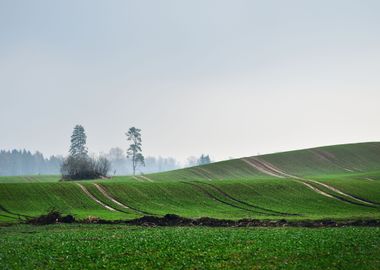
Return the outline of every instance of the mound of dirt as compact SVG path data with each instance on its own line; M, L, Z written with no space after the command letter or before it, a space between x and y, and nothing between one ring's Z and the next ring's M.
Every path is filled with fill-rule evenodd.
M144 216L140 218L125 221L123 220L105 220L91 216L85 219L77 221L72 215L63 216L57 211L51 211L46 215L42 215L38 217L28 220L27 223L37 225L41 225L61 223L74 223L72 222L91 224L123 224L149 227L168 226L194 226L217 227L307 227L311 228L332 227L360 226L373 227L380 227L380 220L344 220L340 221L328 220L316 220L290 221L285 219L277 220L263 220L251 219L229 220L211 218L207 217L203 217L196 219L187 218L172 214L167 214L163 217L155 216Z
M302 221L289 221L284 219L278 220L262 220L252 219L230 220L217 219L206 217L204 217L197 219L184 218L174 214L168 214L163 217L151 216L144 216L137 219L127 221L124 223L131 225L136 225L153 227L160 226L196 226L219 227L308 227L312 228L327 227L361 226L380 227L380 220L358 220L336 221L331 220L309 221L310 220Z
M75 218L71 215L62 216L62 214L60 212L53 210L48 213L48 214L33 218L27 220L26 223L30 224L39 225L43 225L61 223L71 223L75 222Z

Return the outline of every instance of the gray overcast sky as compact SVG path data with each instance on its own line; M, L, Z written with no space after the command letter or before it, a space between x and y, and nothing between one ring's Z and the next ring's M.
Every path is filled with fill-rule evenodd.
M144 151L146 155L173 156L181 160L191 155L210 153L215 160L315 146L352 142L380 140L380 1L319 0L315 1L193 0L189 1L171 0L100 1L90 0L41 1L0 0L0 149L23 148L41 151L46 154L67 154L72 127L80 122L87 130L89 148L93 152L103 152L114 146L128 147L123 133L132 125L143 129Z

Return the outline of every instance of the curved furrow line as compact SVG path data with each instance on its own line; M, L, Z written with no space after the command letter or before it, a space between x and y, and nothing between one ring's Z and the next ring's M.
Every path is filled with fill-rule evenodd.
M201 167L196 167L193 169L198 169L196 170L203 172L201 173L207 180L212 181L212 178L210 178L210 173L205 169Z
M95 183L93 185L108 199L118 205L122 207L123 208L130 209L129 207L121 203L109 195L105 189L101 186Z
M359 197L358 196L354 196L344 192L334 187L327 184L323 183L313 180L308 179L304 179L304 180L309 181L322 186L341 195L352 199L368 206L373 206L378 203L375 203L370 201Z
M134 176L132 177L139 182L145 182L143 180L138 177Z
M333 158L330 153L324 151L320 149L310 149L310 153L311 152L319 157L324 160L334 165L339 168L349 172L354 172L354 170L347 168L343 166Z
M137 176L139 177L144 180L145 180L149 182L155 182L153 180L143 175L139 175L141 176Z
M13 219L19 219L13 216L10 216L2 214L0 214L1 218L2 217Z
M94 183L94 185L106 198L123 208L132 210L140 214L145 214L152 215L152 214L138 209L131 206L128 206L122 203L111 196L111 194L109 194L105 187L98 184Z
M372 200L363 199L365 198L358 197L355 195L349 193L345 193L351 196L352 197L356 198L358 200L366 202L369 204L380 206L380 203L371 201Z
M314 191L322 195L330 198L337 199L337 198L313 186L308 183L303 182L299 181L299 182L303 184Z
M299 214L295 214L277 211L262 207L251 204L236 198L227 193L218 187L217 187L214 185L207 183L198 182L198 183L207 185L211 187L215 190L217 191L225 197L229 198L229 199L247 206L269 212L271 212L267 214L277 214L291 216L302 216Z
M88 189L81 184L77 183L76 183L87 196L94 201L100 205L104 208L110 211L114 211L112 212L119 211L115 209L108 205L107 205L99 200L87 190Z
M207 180L211 181L211 179L206 175L205 174L203 171L197 169L199 168L195 167L189 167L191 168L187 168L191 171L197 176L201 178L207 179Z
M370 205L365 205L361 203L353 201L351 201L346 198L342 196L337 195L333 195L326 193L325 194L332 196L333 196L333 198L344 202L356 205L365 207L369 207L374 208L374 206ZM317 182L308 183L308 186L309 186L312 188L318 189L313 185L320 182L315 181ZM304 182L302 183L306 185L307 183ZM321 192L324 192L320 190L318 190Z
M234 208L236 208L247 211L255 213L257 213L265 215L271 215L268 213L258 211L254 211L254 210L239 206L222 200L215 196L206 189L196 184L191 182L187 182L181 181L182 183L190 185L196 188L205 194L209 197L223 204L225 204Z
M6 213L12 215L19 217L30 218L32 217L27 215L15 213L8 210L1 205L0 206L0 210L1 210Z
M257 169L260 168L261 171L270 175L280 178L286 178L284 177L295 179L302 183L314 191L324 196L337 199L345 202L363 206L372 207L374 206L374 203L358 197L356 196L352 196L338 189L327 184L293 175L287 173L267 162L262 161L254 157L248 158L250 159L244 158L244 160L249 164ZM310 181L311 182L317 185L322 186L329 190L339 194L343 196L343 197L327 193L321 190L314 185L310 185ZM357 202L354 202L344 198L345 197L349 198Z
M284 178L284 176L275 171L273 171L269 168L265 166L264 166L255 160L253 160L246 158L242 158L242 161L246 163L255 169L267 175L273 176L279 178Z

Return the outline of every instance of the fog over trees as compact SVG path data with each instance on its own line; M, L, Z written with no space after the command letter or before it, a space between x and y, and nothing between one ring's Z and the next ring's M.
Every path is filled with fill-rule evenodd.
M60 167L65 157L58 155L54 155L46 158L42 153L38 152L33 153L27 150L0 150L0 176L36 175L55 175L60 174ZM167 171L187 167L201 165L201 159L193 156L188 158L187 162L182 165L177 159L170 157L160 157L147 156L145 159L145 166L138 167L136 174L144 173L144 174ZM125 150L119 147L114 147L109 150L109 152L99 155L105 157L111 162L111 168L108 175L132 175L133 173L131 159L126 158ZM92 156L97 156L93 154L89 154Z
M111 148L109 152L105 155L111 163L111 169L110 173L114 175L129 175L133 174L133 168L132 159L126 157L125 151L119 147L114 147L116 148ZM171 170L178 169L182 167L179 162L175 159L170 157L155 157L147 156L144 160L145 166L141 166L137 168L136 173L138 174L142 173L145 174L157 172L161 172Z
M39 151L33 152L25 150L0 150L0 176L40 175L56 175L61 173L63 168L63 174L68 175L75 171L81 170L85 167L83 163L77 161L82 159L91 160L93 164L96 168L105 168L100 171L107 171L109 176L118 175L146 174L173 170L181 168L207 164L211 162L210 156L205 154L198 157L192 156L188 158L186 163L182 165L175 158L169 157L163 157L143 156L141 148L141 129L131 128L126 134L128 140L132 142L127 150L117 147L111 148L108 153L103 153L99 155L91 153L89 155L86 145L86 136L83 126L77 125L74 129L71 139L71 146L69 152L69 156L65 158L59 155L46 157Z
M83 125L75 125L70 141L71 143L68 156L51 156L47 158L39 151L32 153L26 150L0 150L0 176L43 175L53 175L62 174L62 179L70 180L79 179L105 177L116 175L125 175L146 174L173 170L185 167L189 167L208 164L211 160L209 155L203 154L198 157L192 156L188 158L186 164L183 165L173 157L160 157L144 156L142 152L142 142L141 129L131 127L125 134L130 145L125 151L119 147L111 148L108 153L102 153L98 155L89 152L86 145L87 137Z
M36 175L55 175L60 174L60 167L65 157L59 155L55 156L45 157L42 153L38 152L33 153L27 150L0 150L0 176ZM133 174L132 167L132 160L127 158L124 150L119 147L111 148L108 153L100 155L107 158L111 164L110 175L129 175ZM138 167L136 174L144 173L144 174L167 171L181 168L182 167L179 161L174 158L168 157L157 157L147 156L145 159L145 167ZM92 157L97 155L91 154Z
M60 166L63 161L63 156L52 156L48 158L45 158L42 153L38 152L32 153L26 150L12 150L8 151L2 150L0 152L0 175L3 176L30 175L47 174L45 175L54 174L59 174Z

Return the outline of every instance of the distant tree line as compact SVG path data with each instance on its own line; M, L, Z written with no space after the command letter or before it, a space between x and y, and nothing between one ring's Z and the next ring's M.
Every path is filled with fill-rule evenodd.
M110 173L114 175L128 175L133 174L133 162L131 158L127 158L124 150L118 147L110 149L110 151L104 156L109 160L111 164L111 169ZM181 166L179 162L176 159L168 157L169 158L163 157L154 157L148 156L144 158L144 162L145 166L141 166L136 169L136 173L141 173L145 174L157 172L161 172L170 170L179 169Z
M58 174L63 161L63 157L59 156L52 156L48 158L45 158L42 153L38 152L32 153L26 150L12 150L8 151L2 150L0 152L0 176L32 175L45 174L45 175L52 174Z
M63 156L53 156L46 158L42 153L38 152L33 153L26 150L12 150L10 151L0 150L0 176L34 175L55 175L60 174L60 167L64 160ZM101 155L101 157L106 157L111 164L109 175L129 175L133 174L132 167L132 160L127 158L124 151L120 148L116 147L113 148L106 154ZM136 173L140 173L144 174L167 171L182 168L181 164L176 159L169 157L157 157L147 156L145 159L145 166L137 168Z
M86 145L87 137L84 128L80 125L76 125L71 136L71 144L69 154L66 158L59 156L52 156L49 158L44 158L40 152L32 153L25 150L0 151L0 175L24 175L47 174L56 174L61 173L63 180L71 180L92 179L106 177L113 175L128 175L137 173L142 174L166 171L177 169L181 167L179 163L174 158L152 157L144 157L142 153L142 147L141 130L134 127L130 128L126 134L127 140L131 143L125 153L122 148L112 148L108 154L97 157L93 155L89 155ZM202 154L199 158L195 157L190 157L186 165L188 167L207 164L211 162L209 155Z
M199 157L192 156L187 159L187 162L186 167L191 167L195 166L204 165L208 164L212 162L210 156L205 154L203 154Z

